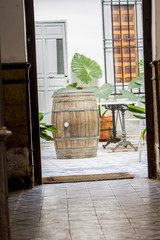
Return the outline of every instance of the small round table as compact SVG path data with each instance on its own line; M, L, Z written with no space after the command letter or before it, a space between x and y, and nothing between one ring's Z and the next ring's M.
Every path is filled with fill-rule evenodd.
M104 148L111 143L119 143L112 149L113 153L119 146L122 146L127 147L128 145L135 149L136 152L138 148L135 146L129 141L127 141L126 135L125 118L125 110L126 112L125 106L127 106L129 104L135 104L135 102L129 101L115 101L113 102L99 103L97 104L106 107L104 108L112 111L113 120L113 124L112 135L108 142L104 145L103 144L103 148ZM122 132L122 139L118 138L117 139L116 132L116 127L118 118L118 116L120 121ZM116 114L116 110L117 112L117 117Z

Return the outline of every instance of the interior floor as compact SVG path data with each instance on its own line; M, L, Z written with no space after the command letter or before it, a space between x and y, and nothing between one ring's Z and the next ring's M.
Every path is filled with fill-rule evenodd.
M141 162L139 162L138 156L138 152L131 150L120 151L113 153L108 149L103 149L100 144L97 158L93 159L71 160L60 160L55 158L55 151L48 148L42 151L43 167L43 175L49 175L67 174L92 173L126 171L135 175L133 179L98 181L72 183L50 184L45 184L37 186L32 189L13 192L10 192L9 197L11 240L105 240L123 240L127 239L160 240L160 182L156 180L149 180L147 177L147 169L146 152L143 148Z

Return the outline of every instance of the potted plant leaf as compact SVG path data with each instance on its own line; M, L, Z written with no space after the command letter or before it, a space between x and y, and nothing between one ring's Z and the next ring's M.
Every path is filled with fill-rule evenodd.
M93 81L94 79L98 79L102 77L102 72L101 68L98 63L83 55L78 53L75 53L72 59L71 67L72 71L77 78L84 84L90 84L89 90L90 88L94 91L99 103L101 98L105 98L105 99L109 97L113 91L114 88L112 84L106 83L108 84L104 84L100 87L93 86ZM109 140L111 134L112 128L112 115L105 115L107 111L106 109L103 113L102 113L100 105L98 105L98 108L100 120L100 139L101 141L105 141Z
M53 133L58 133L58 130L51 124L47 124L43 122L42 121L45 115L49 113L43 113L39 112L39 121L40 133L40 137L45 140L48 141L52 141L54 140L53 137L52 138L49 134L48 136L48 132Z
M71 66L72 71L77 78L84 84L90 84L93 88L93 83L92 85L93 79L100 79L102 76L102 72L101 68L98 63L83 55L78 53L75 53L72 59Z

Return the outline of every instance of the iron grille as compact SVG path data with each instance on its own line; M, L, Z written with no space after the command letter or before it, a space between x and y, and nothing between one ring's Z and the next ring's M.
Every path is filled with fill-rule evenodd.
M114 94L119 94L119 90L128 88L128 83L134 78L139 76L139 61L143 59L143 34L142 11L142 0L102 0L103 27L104 41L104 48L105 70L105 81L114 84L115 88ZM139 89L137 93L142 93L144 89Z

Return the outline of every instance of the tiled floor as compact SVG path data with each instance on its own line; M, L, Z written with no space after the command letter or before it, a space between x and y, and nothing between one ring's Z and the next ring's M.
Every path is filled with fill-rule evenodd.
M56 158L56 154L54 148L51 144L49 147L42 150L42 177L57 176L71 175L84 174L100 174L118 172L128 172L132 174L136 175L136 177L147 177L147 165L146 150L146 146L143 146L141 153L141 162L139 162L139 152L135 150L128 146L127 148L121 147L116 150L116 152L112 152L112 148L117 144L112 144L108 145L104 150L102 146L105 143L100 143L98 150L97 157L93 158L73 159L60 159L62 160ZM137 145L137 141L134 142L134 144Z
M71 183L59 184L50 184L39 186L29 190L25 190L17 192L11 192L9 199L11 227L11 232L12 240L126 240L134 240L138 239L145 240L160 240L160 182L147 179L146 153L143 151L142 162L139 163L137 152L121 152L102 154L101 149L97 159L93 159L93 162L87 159L82 161L84 168L79 165L79 161L76 160L76 167L73 163L72 159L70 163L63 159L63 165L60 166L60 161L53 158L53 167L49 158L54 153L48 149L42 155L49 159L43 162L44 168L43 174L53 175L53 169L55 169L56 174L60 173L65 174L73 174L73 171L77 173L97 171L119 171L124 170L134 174L136 178L128 180L98 181L94 182Z

